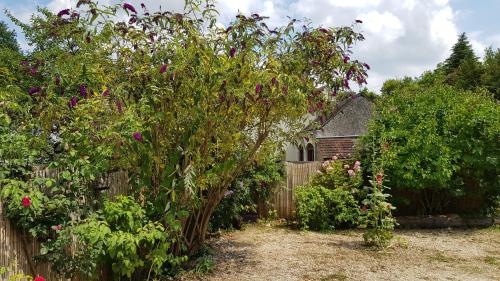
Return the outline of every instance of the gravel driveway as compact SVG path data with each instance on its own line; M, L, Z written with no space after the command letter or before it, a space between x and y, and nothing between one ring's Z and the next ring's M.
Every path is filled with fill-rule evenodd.
M227 232L209 242L214 249L215 267L212 273L202 276L185 276L180 280L281 280L285 281L304 280L500 280L500 227L478 230L425 230L397 231L391 247L382 251L371 250L362 245L362 231L339 231L331 233L319 233L293 230L287 227L258 224L247 226L243 231Z

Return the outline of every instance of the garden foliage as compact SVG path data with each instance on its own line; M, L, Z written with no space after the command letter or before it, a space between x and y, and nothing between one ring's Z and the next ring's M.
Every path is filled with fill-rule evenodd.
M269 206L272 193L278 184L282 181L285 174L284 165L280 155L275 155L271 154L258 161L254 161L241 176L236 179L225 193L224 198L215 210L210 223L210 230L239 228L243 220L243 216L266 217L268 213L258 213L269 211Z
M499 170L500 152L498 142L500 135L500 113L498 104L487 91L477 90L473 92L462 90L436 82L434 75L428 73L417 81L407 80L391 86L390 93L384 94L377 102L375 117L369 126L369 131L362 141L364 158L369 167L385 170L394 189L410 191L418 195L418 201L411 201L404 196L394 198L398 204L414 204L423 214L432 214L444 212L449 209L456 198L467 198L481 203L475 206L468 204L468 208L462 208L462 212L470 213L491 210L500 192Z
M142 280L166 273L183 255L193 253L202 245L212 214L229 187L254 161L274 150L275 146L294 138L304 123L305 113L331 107L319 87L326 86L334 93L348 91L352 83L365 84L368 66L352 58L351 46L364 38L355 29L357 25L335 28L317 28L293 19L287 25L274 28L268 27L266 18L257 14L239 15L224 28L218 25L217 13L211 1L187 1L184 12L149 11L146 6L136 7L129 4L102 6L88 0L79 0L76 6L54 14L43 8L27 24L11 17L22 29L32 49L26 56L0 54L9 58L8 63L0 64L0 119L0 186L8 214L21 228L47 243L41 256L61 264L60 269L71 275L76 272L94 273L92 261L105 259L115 277L130 276ZM130 189L140 217L132 217L133 227L110 221L105 208L114 205L103 199L102 190L110 187L101 185L107 174L118 170L127 171ZM98 250L82 254L94 254L82 266L72 263L72 254L64 249L68 235L76 235L82 245L100 242ZM45 168L57 169L58 177L38 178L33 171ZM164 251L157 260L148 255L154 251Z
M295 189L295 194L297 209L296 214L300 224L304 229L321 230L326 230L338 228L354 226L358 224L360 210L358 197L360 194L360 186L362 182L362 174L360 161L357 161L351 166L340 160L336 159L325 161L322 165L322 169L314 176L309 185L301 187Z

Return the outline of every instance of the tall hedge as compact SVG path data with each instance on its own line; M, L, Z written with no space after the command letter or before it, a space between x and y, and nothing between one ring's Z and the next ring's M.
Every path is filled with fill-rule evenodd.
M391 181L390 185L395 188L395 203L401 207L407 205L421 214L429 214L449 212L470 213L487 212L492 209L498 200L500 189L499 163L500 153L499 143L500 137L500 113L498 104L491 95L481 91L474 92L458 90L448 86L424 83L418 81L402 84L378 100L375 117L369 126L369 132L362 140L362 153L365 161L373 169L383 169Z

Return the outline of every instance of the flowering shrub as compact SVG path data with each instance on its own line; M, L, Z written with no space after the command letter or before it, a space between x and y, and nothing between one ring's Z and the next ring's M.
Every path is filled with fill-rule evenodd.
M212 213L235 178L243 174L255 159L263 158L274 146L290 139L301 129L308 109L319 112L330 100L327 95L317 95L317 85L324 85L336 93L348 91L352 83L365 84L368 66L352 58L352 44L363 40L363 35L355 31L355 26L317 28L292 19L289 24L271 29L262 15L238 15L224 28L218 27L217 11L212 1L187 0L184 13L147 10L143 4L140 9L130 4L102 6L93 1L80 0L75 6L54 14L43 8L26 25L11 17L23 30L33 50L0 73L0 185L8 212L21 228L46 241L42 257L70 275L76 272L93 272L95 261L104 257L113 264L116 275L132 276L147 266L167 269L177 263L176 258L196 251L203 243ZM115 224L129 222L128 217L111 222L103 202L98 178L114 170L125 170L129 176L130 189L144 211L140 218L131 220L140 230ZM32 172L37 165L57 169L59 173L57 178L38 181ZM80 251L75 257L67 249L70 233L76 233L83 245L89 246L89 252ZM151 241L158 247L157 259L147 255L155 249ZM282 128L292 128L285 134ZM183 239L177 239L178 230Z
M339 228L351 227L357 225L358 219L360 213L357 201L349 191L342 189L330 189L320 186L304 186L294 189L296 201L297 215L300 224L304 229L319 230L329 230Z
M350 165L344 160L340 160L335 157L331 160L328 160L322 163L322 168L318 173L312 180L313 185L317 185L325 187L331 189L335 189L339 188L347 190L353 193L357 192L362 183L362 170L360 161L356 161Z
M358 205L358 198L363 194L359 189L362 182L362 170L360 161L355 161L351 166L347 162L333 157L333 159L323 162L321 169L312 179L309 185L295 189L295 194L297 209L297 216L302 227L307 229L320 230L332 229L340 227L348 227L357 225L360 212Z
M389 203L388 198L391 196L385 192L389 188L383 185L383 180L384 176L382 172L380 172L374 177L375 179L370 180L371 186L366 187L369 191L367 198L363 200L361 211L361 226L368 228L363 237L367 246L384 247L388 245L393 236L392 232L396 223L395 219L392 216L392 211L396 208Z

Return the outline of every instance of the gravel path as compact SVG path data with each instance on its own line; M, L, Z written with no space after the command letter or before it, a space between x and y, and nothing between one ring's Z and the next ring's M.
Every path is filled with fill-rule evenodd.
M332 233L323 233L298 231L285 227L265 225L249 225L242 231L228 232L209 242L215 250L214 256L216 263L214 272L200 277L186 276L180 280L274 280L278 281L311 280L500 280L500 227L480 230L423 230L397 231L391 247L382 251L376 251L365 248L362 244L362 231L340 231Z

